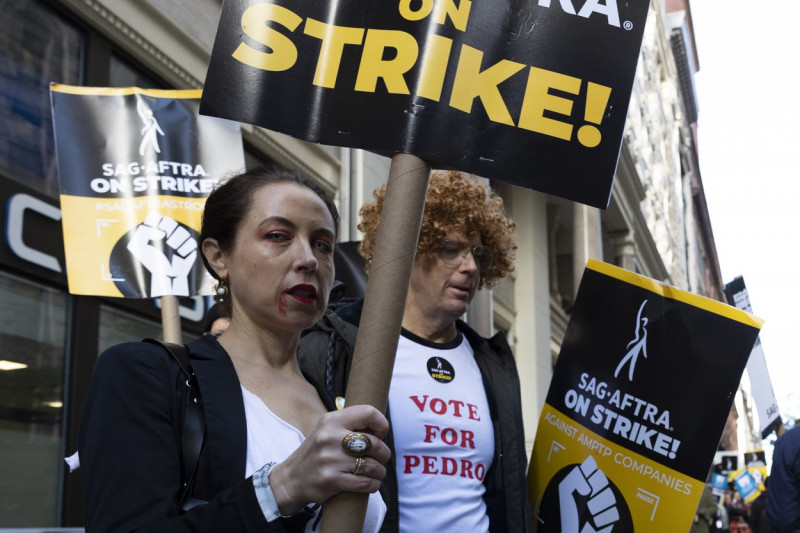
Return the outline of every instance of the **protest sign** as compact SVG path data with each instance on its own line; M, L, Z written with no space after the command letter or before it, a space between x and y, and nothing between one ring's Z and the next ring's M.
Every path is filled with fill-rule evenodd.
M726 476L739 469L739 461L738 452L734 451L719 451L715 453L714 467L713 465L714 471Z
M106 88L80 87L52 84L51 95L59 176L61 208L69 292L73 294L135 298L211 294L211 279L204 270L197 240L205 201L219 178L245 168L239 123L198 115L201 91L169 91L132 88Z
M758 449L745 452L745 464L755 483L759 490L764 491L766 488L765 481L768 475L766 461L766 455L763 449Z
M762 321L740 310L674 288L593 259L587 263L539 423L528 478L537 532L584 531L587 526L610 533L625 533L635 531L688 531L750 351Z
M761 493L756 480L753 476L750 470L746 468L743 468L729 475L729 482L734 484L737 491L745 504L748 504L755 500Z
M447 167L534 189L601 208L608 205L649 4L646 0L533 1L491 0L400 0L385 2L350 0L328 3L311 0L225 0L211 57L201 105L201 113L255 124L312 142L365 149L388 155L395 153L413 154L435 167Z
M717 472L713 472L711 475L712 487L712 491L714 495L720 496L724 496L726 491L728 488L728 480L727 476Z
M767 367L762 344L759 337L754 345L746 367L751 387L751 393L755 401L758 415L761 438L764 439L782 424L776 399ZM724 293L729 304L745 311L752 313L752 309L746 286L742 276L738 276L731 282L724 286Z

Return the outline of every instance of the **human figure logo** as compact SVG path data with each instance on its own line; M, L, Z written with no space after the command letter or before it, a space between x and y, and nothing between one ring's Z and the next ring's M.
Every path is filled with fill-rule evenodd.
M144 156L149 144L157 154L161 152L158 142L158 135L164 135L153 112L141 98L137 98L137 111L144 125L141 130L142 138L139 149L139 155Z
M636 322L634 339L627 344L628 351L617 366L614 375L616 379L624 366L630 362L628 373L629 381L633 381L633 377L636 363L640 354L647 358L647 352L646 348L648 319L642 316L647 299L641 305L638 312Z

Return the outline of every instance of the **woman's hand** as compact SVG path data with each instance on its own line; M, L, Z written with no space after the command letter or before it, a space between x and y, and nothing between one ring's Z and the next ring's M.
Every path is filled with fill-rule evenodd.
M388 431L388 421L380 411L369 405L356 405L334 412L326 413L320 420L301 446L284 461L273 468L270 474L270 486L281 514L292 515L309 503L322 503L340 492L372 493L377 491L386 473L384 463L390 459L390 450L383 441ZM353 473L357 465L357 458L348 455L341 444L346 435L355 431L369 433L372 446L363 457L364 463L359 474Z

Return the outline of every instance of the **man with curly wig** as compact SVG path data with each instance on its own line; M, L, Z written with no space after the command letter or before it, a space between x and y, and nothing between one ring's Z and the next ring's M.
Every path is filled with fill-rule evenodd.
M412 270L388 400L391 431L386 439L393 453L381 491L388 508L381 532L526 532L533 531L525 478L527 467L518 375L511 350L502 332L486 340L460 320L478 289L491 286L512 271L515 257L514 224L505 214L502 199L482 184L461 173L437 171L431 174L415 260ZM323 400L331 405L344 395L363 301L327 313L301 340L299 362L309 380L328 394ZM359 249L369 269L386 191L385 185L374 192L375 201L362 206L359 228L365 235Z

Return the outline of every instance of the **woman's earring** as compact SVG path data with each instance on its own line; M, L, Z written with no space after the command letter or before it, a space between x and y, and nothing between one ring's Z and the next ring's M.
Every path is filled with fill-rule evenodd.
M222 303L228 295L229 291L228 287L228 283L226 279L220 279L217 283L215 289L215 301Z

